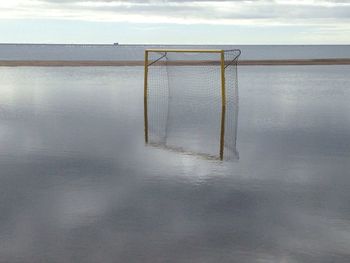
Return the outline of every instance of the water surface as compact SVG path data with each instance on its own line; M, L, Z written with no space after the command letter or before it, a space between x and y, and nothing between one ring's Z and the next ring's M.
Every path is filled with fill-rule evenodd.
M0 68L0 262L329 262L350 262L350 88L350 66L297 66L267 67L239 67L239 89L240 99L237 148L240 158L232 162L222 162L145 146L143 140L143 89L142 68L134 67L102 68Z

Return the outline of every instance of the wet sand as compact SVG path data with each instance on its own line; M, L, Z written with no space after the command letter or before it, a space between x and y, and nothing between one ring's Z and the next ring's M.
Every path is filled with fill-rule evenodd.
M259 263L263 262L334 263L350 262L350 161L350 81L349 66L241 66L238 73L239 99L237 142L238 160L224 162L144 145L143 100L143 67L2 67L0 71L0 262L19 263L55 262L113 263L117 262L168 263ZM188 111L187 116L191 119L195 112Z

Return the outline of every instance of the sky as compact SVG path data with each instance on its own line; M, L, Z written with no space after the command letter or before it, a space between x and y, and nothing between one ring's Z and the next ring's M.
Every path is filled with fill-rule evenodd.
M112 43L116 42L124 44L350 44L350 0L223 0L213 1L191 0L82 0L0 0L0 43Z

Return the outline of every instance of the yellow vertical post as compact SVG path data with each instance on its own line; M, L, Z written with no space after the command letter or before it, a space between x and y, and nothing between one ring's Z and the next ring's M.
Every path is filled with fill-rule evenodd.
M225 54L223 49L221 52L221 90L222 104L221 121L221 125L220 144L220 159L223 160L224 152L224 145L225 129L225 125L226 105L226 97L225 78Z
M148 94L148 52L149 51L145 50L144 69L144 123L145 141L146 145L148 142L148 102L147 100L148 96L147 92Z

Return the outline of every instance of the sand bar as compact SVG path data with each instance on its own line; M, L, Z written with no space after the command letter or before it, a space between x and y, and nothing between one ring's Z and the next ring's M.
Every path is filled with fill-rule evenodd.
M60 67L69 66L73 67L96 66L143 66L145 62L141 61L117 61L83 60L79 61L67 60L0 60L0 66L11 67L23 66L40 67ZM274 66L275 65L350 65L350 58L346 58L342 59L301 59L279 60L240 60L238 65L247 65L251 66L268 65ZM176 65L197 65L197 63L188 61L186 62L180 62ZM209 61L200 64L216 64Z

